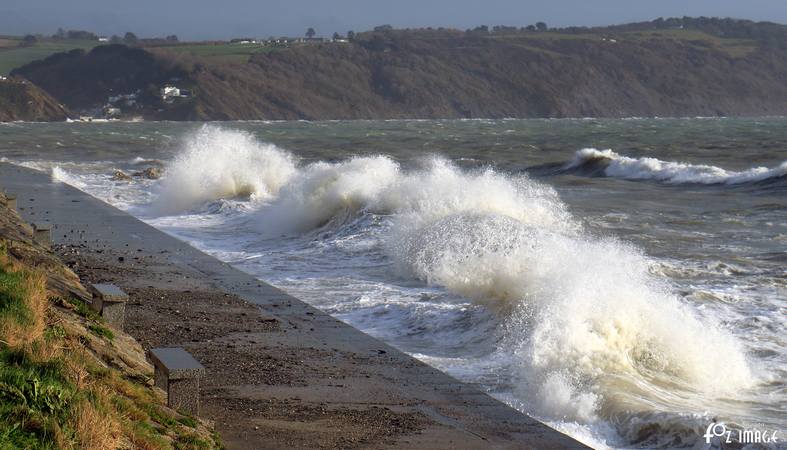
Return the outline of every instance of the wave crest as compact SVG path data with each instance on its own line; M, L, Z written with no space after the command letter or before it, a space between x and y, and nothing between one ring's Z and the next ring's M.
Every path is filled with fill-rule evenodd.
M272 145L258 142L251 134L240 131L223 129L212 125L203 125L198 131L185 140L182 151L166 166L163 178L157 188L158 195L152 206L155 212L161 214L180 212L211 200L247 195L257 199L272 199L296 172L295 159L291 154Z
M733 185L762 182L766 180L787 177L787 160L774 168L760 167L755 167L742 171L729 171L719 167L708 165L701 165L679 162L665 161L650 157L636 158L621 155L609 149L605 150L599 150L592 148L586 148L576 152L574 159L563 167L561 171L574 172L579 172L586 175L598 175L635 180L654 180L674 184L720 184Z
M451 162L439 157L424 159L420 168L407 172L388 156L358 157L337 163L317 162L301 168L274 200L260 210L260 219L266 233L285 234L310 230L346 214L353 214L363 210L378 214L395 216L396 224L394 228L397 232L419 228L440 218L457 214L494 214L513 218L521 222L547 225L570 224L570 218L554 190L531 182L526 177L508 178L490 169L471 173L462 171Z

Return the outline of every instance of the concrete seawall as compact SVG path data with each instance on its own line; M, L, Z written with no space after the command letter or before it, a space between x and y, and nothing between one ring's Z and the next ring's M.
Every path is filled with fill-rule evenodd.
M378 442L358 441L345 447L453 448L587 448L576 441L494 399L475 387L461 382L312 307L305 303L172 237L93 197L37 171L0 163L0 187L17 195L20 214L29 222L48 222L52 224L53 242L67 246L79 246L82 252L113 262L118 283L131 288L180 288L187 293L192 289L214 290L233 294L256 307L261 315L275 319L279 325L275 331L261 332L252 322L228 341L217 335L201 342L172 337L169 344L192 343L197 350L221 343L228 354L238 350L239 338L249 339L242 351L254 361L285 354L292 355L292 368L303 382L278 384L269 380L231 382L216 364L207 364L207 378L227 378L213 382L215 389L203 392L207 418L215 420L219 431L229 448L261 448L263 442L271 448L291 442L277 434L265 436L254 433L262 427L287 427L258 415L261 409L255 406L244 409L242 421L223 420L223 416L237 404L249 405L272 400L296 402L304 408L316 405L329 410L358 411L361 417L382 408L397 414L418 416L418 425L397 434L388 434ZM146 330L134 328L132 315L127 320L138 340L144 343ZM224 314L223 306L217 304L206 311L207 316ZM307 441L294 438L303 428L293 427L291 431L296 447ZM139 298L137 303L154 302L158 300ZM167 328L166 317L162 316L160 327ZM136 261L148 261L146 266Z

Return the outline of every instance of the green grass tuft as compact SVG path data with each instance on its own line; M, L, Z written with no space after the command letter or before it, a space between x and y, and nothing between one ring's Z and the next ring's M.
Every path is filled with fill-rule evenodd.
M168 448L170 447L167 442L160 434L158 429L146 422L137 422L134 426L134 441L139 447L148 448Z
M180 450L210 449L211 447L210 443L202 439L196 434L185 434L178 437L174 444L175 449Z
M89 330L98 336L103 337L111 341L115 338L114 334L109 328L99 325L93 324L88 325Z
M191 428L196 428L198 424L196 420L192 417L188 416L184 416L180 418L177 421L184 425Z
M103 319L98 312L94 310L91 306L82 300L77 298L71 298L67 301L74 306L74 311L79 315L90 320L98 322L103 322Z
M45 330L45 339L48 341L55 341L60 340L66 337L66 333L65 329L61 326L57 325L52 325Z
M24 299L27 294L23 287L24 275L21 273L13 273L0 270L0 316L8 317L22 325L28 325L32 323L32 313L29 308L25 305Z
M143 406L143 410L149 415L151 419L169 429L175 427L178 423L178 421L169 415L164 412L159 406L155 404L150 403Z
M0 442L14 448L48 449L57 447L54 438L58 424L66 421L74 401L79 395L76 389L65 377L62 362L55 360L39 363L31 362L25 352L5 349L0 352Z

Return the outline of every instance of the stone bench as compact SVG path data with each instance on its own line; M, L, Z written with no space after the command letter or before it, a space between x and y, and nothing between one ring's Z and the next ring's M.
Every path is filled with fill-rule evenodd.
M91 307L101 315L109 325L119 330L123 330L124 325L125 307L128 300L128 295L115 285L111 284L94 284L90 286L90 290L93 296Z
M15 194L5 194L6 200L6 205L9 209L14 210L18 209L17 208L17 198Z
M34 241L44 246L51 246L52 240L51 235L52 225L48 223L42 222L34 222L32 225L34 232Z
M167 393L167 405L176 410L195 415L199 415L199 380L205 373L204 367L182 348L155 348L150 351L150 356L155 368L155 385Z

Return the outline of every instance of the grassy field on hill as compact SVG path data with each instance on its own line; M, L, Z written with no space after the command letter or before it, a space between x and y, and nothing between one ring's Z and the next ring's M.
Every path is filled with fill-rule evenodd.
M8 75L11 70L36 60L43 59L52 54L80 48L88 50L100 44L96 41L76 40L44 40L27 47L20 47L21 37L9 36L0 36L0 75ZM711 45L725 51L732 57L743 57L758 47L756 41L749 39L741 39L721 38L701 31L690 29L661 29L642 31L616 31L609 36L620 41L640 41L650 39L662 39L669 38L687 42L694 42L699 46ZM282 50L282 48L257 44L238 44L226 42L186 42L177 44L149 47L175 53L181 53L221 63L246 63L253 54ZM553 31L540 33L528 33L527 39L551 41L561 40L602 39L603 33L565 33ZM490 35L489 39L504 40L512 38L520 39L523 35Z
M169 52L186 54L219 62L244 63L248 61L250 56L257 53L273 51L278 49L276 47L266 46L262 44L237 44L225 42L219 42L217 43L186 43L174 45L160 46L152 47L156 49L165 50Z
M100 43L96 41L70 40L54 41L42 41L26 47L17 46L20 41L9 38L2 38L0 41L0 75L6 76L15 68L20 67L28 63L36 60L43 59L52 54L71 50L79 48L89 50Z
M6 76L14 69L34 61L43 59L53 54L78 49L89 50L101 43L96 41L82 40L45 40L26 47L19 46L22 38L10 36L0 36L0 76ZM280 48L258 44L235 44L227 42L190 42L188 43L149 47L153 49L159 49L174 53L180 53L202 58L219 63L246 63L252 54L278 50Z

